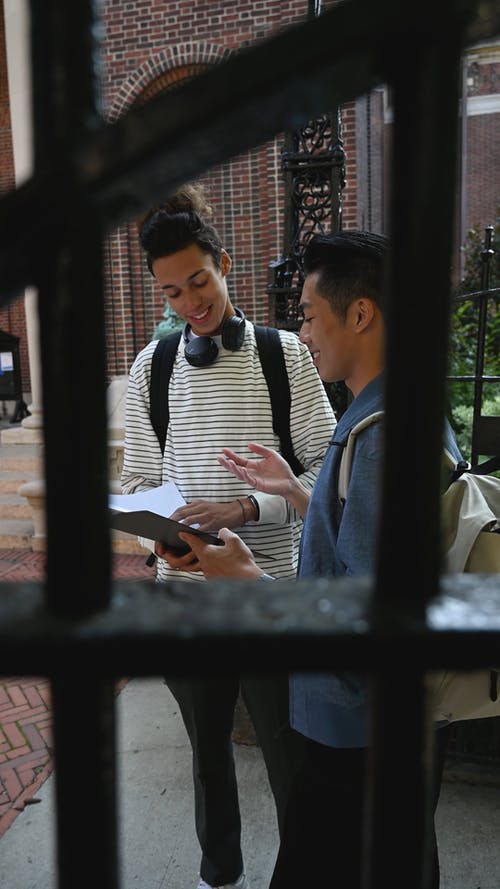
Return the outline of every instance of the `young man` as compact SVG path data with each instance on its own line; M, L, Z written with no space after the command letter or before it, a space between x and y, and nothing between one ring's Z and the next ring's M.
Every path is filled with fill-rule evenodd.
M306 276L301 299L304 318L300 335L309 348L323 381L344 380L355 398L340 419L312 495L275 451L250 442L251 458L243 457L226 447L218 461L237 477L267 493L280 494L305 517L298 574L300 578L371 574L374 568L379 501L379 474L383 436L381 422L367 426L357 437L352 465L348 497L343 507L337 495L337 474L343 446L352 427L373 412L383 410L384 328L382 300L388 245L386 237L366 232L350 231L313 237L305 250L304 265ZM362 825L369 710L366 678L358 674L294 674L290 680L290 717L292 726L306 739L306 756L291 791L280 849L270 889L298 889L307 886L335 885L347 889L360 889L362 856ZM246 546L226 528L219 532L226 546L206 546L187 532L181 535L196 556L196 567L208 577L231 576L266 579ZM445 748L443 730L439 730L436 805ZM448 426L446 445L458 461L461 457ZM433 888L439 885L437 850L433 851Z
M152 341L139 353L130 371L126 409L126 430L122 489L125 494L174 481L187 503L172 517L214 533L224 526L236 529L239 537L258 553L260 570L282 578L296 576L302 519L281 495L256 493L251 486L229 475L215 458L225 444L241 451L254 434L272 449L280 446L273 428L270 396L260 361L254 327L229 299L227 280L232 262L209 218L202 190L189 186L148 215L139 236L151 271L173 310L185 321L168 387L170 417L163 456L150 418L150 391L151 361L159 341ZM250 714L266 764L281 829L292 776L303 756L302 739L289 726L287 674L256 679L244 676L244 664L229 664L226 676L189 679L166 679L178 703L192 745L196 829L202 852L198 889L248 889L240 844L241 824L231 738L235 706L240 691ZM336 421L308 350L293 333L279 331L290 387L290 431L295 455L303 465L302 483L309 490L317 478ZM155 542L158 580L201 581L204 577L196 571L192 551L180 561L159 541ZM175 664L176 673L182 677L182 665Z

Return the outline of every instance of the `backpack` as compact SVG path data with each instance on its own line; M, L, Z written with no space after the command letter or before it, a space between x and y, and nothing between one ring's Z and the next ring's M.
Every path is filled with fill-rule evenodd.
M274 432L279 437L281 454L286 459L295 475L301 475L305 469L294 453L290 430L290 416L291 400L288 376L280 337L277 329L254 325L255 333L261 365L268 388L271 402ZM150 394L150 414L151 422L157 436L163 454L169 418L168 386L180 339L181 333L177 332L161 338L153 354L151 365Z
M448 473L448 484L442 496L442 523L445 554L445 573L470 572L500 573L500 479L487 473L500 469L500 457L494 457L474 467L462 460L457 464L445 448L444 453L444 465ZM500 716L500 666L466 672L447 670L437 670L427 674L426 681L433 720L451 722ZM351 429L341 457L338 480L338 495L342 504L346 502L354 449L357 435L370 424L381 420L384 412L379 411L363 419Z

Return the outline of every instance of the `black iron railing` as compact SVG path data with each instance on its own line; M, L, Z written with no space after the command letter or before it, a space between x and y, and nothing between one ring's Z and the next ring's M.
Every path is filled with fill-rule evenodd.
M448 380L451 385L461 383L467 385L460 387L467 403L472 404L472 418L470 434L470 450L465 456L473 463L477 463L480 458L495 456L500 453L500 415L485 414L484 402L486 388L490 396L493 391L497 396L500 392L500 360L499 356L500 342L500 314L500 287L491 287L491 274L495 255L494 242L494 225L486 226L483 248L479 256L480 268L479 272L480 290L462 294L454 298L454 306L469 306L469 321L472 317L472 341L466 345L469 363L473 365L469 373L453 373L448 376ZM497 332L493 334L493 342L488 346L488 334L494 325ZM495 354L489 356L489 371L487 367L487 350ZM460 318L454 323L460 334ZM491 362L498 372L491 373Z

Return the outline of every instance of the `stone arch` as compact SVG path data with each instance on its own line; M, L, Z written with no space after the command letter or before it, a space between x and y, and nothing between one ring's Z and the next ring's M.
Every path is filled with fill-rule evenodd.
M107 239L107 260L106 273L108 288L108 311L111 325L119 326L124 331L119 352L110 345L108 352L108 360L115 375L125 373L138 350L151 338L164 309L148 275L144 273L144 264L140 252L137 235L137 220L118 227ZM107 121L112 124L125 114L133 105L144 103L167 89L173 89L212 66L226 60L234 51L217 44L204 41L182 43L166 47L143 62L120 86L107 112Z
M111 104L107 115L109 123L117 120L135 103L149 100L153 96L165 89L174 87L184 81L201 73L212 65L220 63L233 54L234 50L202 41L204 42L190 42L169 46L146 60L122 83Z
M208 174L209 201L216 215L218 229L229 252L238 259L230 280L230 295L246 313L249 318L259 323L268 323L268 308L264 295L269 261L277 256L281 221L276 209L280 196L270 191L270 182L278 182L279 150L274 140L211 169ZM141 347L158 333L162 318L166 318L164 299L145 270L137 235L138 219L122 225L108 237L108 260L106 269L109 323L124 331L115 350L108 348L108 361L116 376L124 373ZM173 89L212 66L223 63L238 50L200 41L168 46L146 60L121 84L108 108L107 119L111 125L134 106L142 104L164 91Z

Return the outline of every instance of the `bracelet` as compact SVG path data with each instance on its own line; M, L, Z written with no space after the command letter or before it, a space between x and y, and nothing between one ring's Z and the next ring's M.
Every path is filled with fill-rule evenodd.
M243 519L243 523L241 524L245 525L247 521L247 516L245 510L245 508L243 502L240 498L236 498L236 499L240 505L242 512Z
M248 495L248 499L251 503L253 506L255 510L255 517L253 521L258 522L260 518L260 509L259 504L255 497L252 495Z

